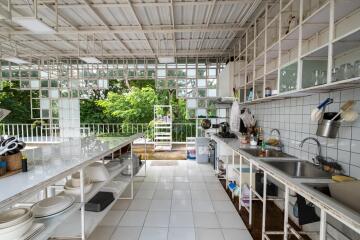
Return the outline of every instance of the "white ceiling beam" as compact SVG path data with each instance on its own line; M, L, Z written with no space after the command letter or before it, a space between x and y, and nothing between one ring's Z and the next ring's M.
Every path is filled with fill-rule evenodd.
M209 11L208 12L207 16L206 17L206 26L209 27L210 21L214 11L216 3L217 0L213 0L212 3L212 4ZM206 33L203 33L203 37L201 41L199 46L199 50L201 49L205 38Z
M145 39L129 39L127 40L123 39L121 40L125 43L140 43L146 41ZM202 40L201 36L200 38L190 38L192 39L184 38L177 38L176 40L177 42L182 41L198 41ZM207 38L204 40L217 41L229 41L233 39L228 38ZM45 43L60 42L62 42L62 40L53 39L49 39L47 40L41 40ZM77 43L79 42L82 43L86 43L86 40L78 40L74 38L75 39L69 39L66 41L70 42ZM115 43L118 41L114 39L115 40L102 40L100 41L105 44L108 43ZM31 42L35 43L36 41L33 40L19 39L18 42L21 42L25 43L27 42L31 43ZM166 39L161 39L159 40L160 42L165 41L170 41ZM149 41L158 41L157 39L153 39L149 38ZM96 41L94 42L99 44L100 42L99 40L94 40ZM235 38L238 39L240 38Z
M4 53L8 53L8 54L14 51L13 47L10 44L10 42L14 42L18 47L24 48L24 52L29 52L28 55L30 57L34 55L32 54L38 53L37 55L45 56L47 52L30 47L27 45L18 41L11 39L8 38L8 37L0 35L0 39L4 40L5 41L1 41L2 46L1 47L3 52L6 50L8 51ZM2 44L6 44L8 45L6 49L5 48L6 47Z
M240 21L240 26L244 26L247 20L250 19L251 16L259 6L261 4L262 0L254 0L252 3L252 4L249 9L242 18L241 23ZM226 44L224 48L224 51L232 45L237 44L233 40L228 43L230 44ZM236 34L235 33L233 39L235 39L236 35L240 32L238 30Z
M171 7L171 1L167 2L133 2L131 3L133 7ZM175 7L182 6L207 6L213 3L210 1L183 1L180 0L172 2ZM130 6L126 3L89 3L94 8L129 8ZM224 0L218 2L218 5L226 5L241 4L252 3L254 0ZM80 8L84 8L88 7L84 4L76 3L71 3L67 4L60 4L58 5L60 9L66 9L70 8L73 9ZM17 3L11 5L15 8L28 8L28 4L21 4ZM54 5L54 1L42 1L43 3L50 4ZM43 7L41 2L38 7L40 8Z
M55 9L54 5L49 4L45 3L42 5L45 6L48 10L52 11L55 15L57 14L60 19L71 27L75 30L79 30L76 26L64 17L60 12ZM70 43L73 42L66 39L62 38L62 40L69 44L76 49L79 49L79 47L81 52L81 46L77 45L78 41L75 42L77 43ZM101 48L101 45L99 43L95 42L96 45ZM107 52L109 51L107 49L103 49ZM59 34L58 37L60 37Z
M27 38L37 42L37 43L46 47L50 49L54 50L58 53L61 53L61 50L47 43L45 43L35 37L31 36L26 36ZM5 22L1 22L2 26L3 26L8 29L11 29L13 32L14 28L13 27ZM12 37L11 39L15 41L17 40ZM10 35L8 34L0 33L4 35Z
M0 6L0 19L7 19L7 20L11 19L11 12L7 9L1 5Z
M129 53L125 51L113 51L110 53L104 53L86 54L83 56L104 57L132 57L136 56L141 57L156 57L154 53L150 50L137 50L130 53ZM227 54L229 53L224 52L223 49L216 49L198 50L194 49L186 50L179 50L179 48L175 56L214 56L218 56ZM75 57L79 56L75 53L70 51L69 52L65 52L60 54L55 55L58 57ZM165 52L173 50L171 49L167 49L166 51L165 49L163 54L158 54L158 56L168 56ZM30 55L24 54L19 54L19 57L25 57ZM52 53L51 52L47 52L45 56L47 56ZM39 54L35 55L40 57L43 55Z
M171 20L173 27L174 31L175 29L175 21L174 6L174 2L175 1L171 0L171 4L170 8L171 12ZM175 55L177 50L176 45L176 33L174 32L172 33L173 41L173 47L174 55Z
M142 25L134 9L130 0L129 0L127 1L132 13L134 16L137 22L137 23L141 29L142 31L143 29ZM147 42L148 46L152 51L154 54L154 51L150 43L146 34L145 32L144 34L145 38Z
M31 36L27 36L27 38L28 38L47 47L48 48L54 49L59 53L61 53L61 49L59 49L50 45L47 43L43 42L43 41L38 39L35 37ZM12 31L15 31L15 28L11 25L5 22L2 22L2 23L4 26ZM16 9L15 11L12 7L12 11L19 15L21 15ZM61 36L56 36L60 39L64 41L67 41ZM73 44L67 43L71 45ZM26 44L25 46L27 46ZM33 47L32 49L34 49Z
M45 7L46 5L47 10L50 10L56 17L56 15L62 20L66 23L70 25L74 30L78 30L77 28L63 18L61 14L58 11L57 13L55 8L51 5L44 4ZM59 38L67 44L71 46L75 49L77 49L80 47L76 44L72 43L60 35L57 35L58 39Z
M87 7L101 22L104 26L105 27L106 27L108 31L111 30L109 26L107 24L104 18L100 16L88 0L83 0L83 1ZM115 38L117 39L124 49L130 53L131 53L131 51L121 40L116 34L117 33L112 33ZM78 29L77 32L79 33Z
M172 25L166 25L142 26L143 30L139 27L131 26L111 26L111 29L109 26L99 27L78 27L79 30L75 30L70 27L59 27L59 31L54 34L66 35L79 34L85 34L100 33L104 34L125 33L163 33L198 32L228 32L241 31L245 29L244 27L234 26L234 24L211 24L208 26L205 24L200 24L198 25L176 25L174 30ZM5 33L17 35L24 35L33 34L32 32L25 30L16 30L12 31L4 32Z

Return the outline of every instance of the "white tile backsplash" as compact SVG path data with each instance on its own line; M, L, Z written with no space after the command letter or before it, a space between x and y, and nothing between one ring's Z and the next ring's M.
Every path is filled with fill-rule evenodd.
M360 93L360 88L354 89L349 89L339 90L328 93L313 94L309 96L279 100L251 105L251 109L257 120L258 126L263 128L266 136L268 136L272 128L278 128L281 133L281 138L284 144L285 151L302 159L311 160L317 152L317 148L315 143L311 141L305 143L302 149L298 146L302 139L309 137L314 137L318 139L322 146L322 155L333 158L343 166L345 174L360 178L360 119L352 123L348 123L342 122L337 139L329 139L316 136L317 123L311 121L310 116L312 110L323 100L327 97L333 98L334 102L327 107L326 111L331 111L338 112L342 103L348 100L357 100L354 110L360 111L360 103L359 99Z

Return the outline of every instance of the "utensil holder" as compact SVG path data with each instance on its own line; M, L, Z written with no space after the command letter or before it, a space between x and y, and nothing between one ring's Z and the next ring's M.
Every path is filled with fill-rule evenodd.
M341 125L339 121L334 121L322 119L322 120L319 121L317 130L316 135L319 136L329 138L336 138L340 125Z
M1 156L1 159L6 161L7 169L7 171L16 171L22 169L22 155L19 151L19 153L13 154L14 155Z

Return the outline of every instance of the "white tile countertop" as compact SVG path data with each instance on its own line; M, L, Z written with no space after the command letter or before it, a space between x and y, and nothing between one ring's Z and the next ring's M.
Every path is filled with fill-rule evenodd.
M75 138L61 143L48 145L37 148L25 150L23 153L28 159L28 172L15 174L15 175L0 179L0 208L8 206L25 197L35 193L90 164L95 161L110 154L115 151L139 138L143 137L143 134L137 134L127 137L95 137Z
M360 234L360 213L353 211L355 210L350 209L327 196L318 192L312 188L303 184L306 183L322 183L331 182L331 179L325 179L293 178L289 176L283 172L272 166L266 163L266 159L257 158L249 154L242 150L244 148L249 148L251 145L244 144L240 144L239 139L235 139L223 138L214 134L213 137L214 139L221 142L226 145L233 150L245 157L254 164L254 165L263 170L279 181L285 184L292 190L298 193L319 207L324 209L327 213L340 220L346 225L354 230Z

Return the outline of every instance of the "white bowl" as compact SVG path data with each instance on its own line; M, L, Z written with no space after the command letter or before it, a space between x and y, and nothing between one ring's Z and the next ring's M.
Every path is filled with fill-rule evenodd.
M111 172L117 170L123 166L122 162L121 164L120 161L111 161L107 163L106 162L105 166L107 170Z
M93 163L87 167L86 168L86 174L90 179L93 182L98 182L107 181L110 177L110 175L108 171L103 164L99 162L94 162L96 163Z
M32 210L34 217L39 218L45 217L56 214L66 209L71 206L74 203L75 199L73 196L59 195L53 197L47 198L33 205Z
M78 172L71 175L71 185L74 187L80 187L80 172ZM84 174L85 175L84 179L86 180L84 181L86 185L87 184L90 183L90 178L88 177Z
M0 229L7 228L15 225L25 221L31 216L31 212L29 208L14 208L1 212L0 215Z
M71 181L67 181L64 187L64 190L65 194L72 195L77 195L75 196L81 195L80 187L78 187L72 186ZM86 194L90 192L93 186L93 184L92 183L88 183L84 185L84 194Z
M13 226L6 228L0 229L0 240L14 240L18 239L22 236L30 229L32 225L34 220L32 215L30 213L30 217L26 220Z

